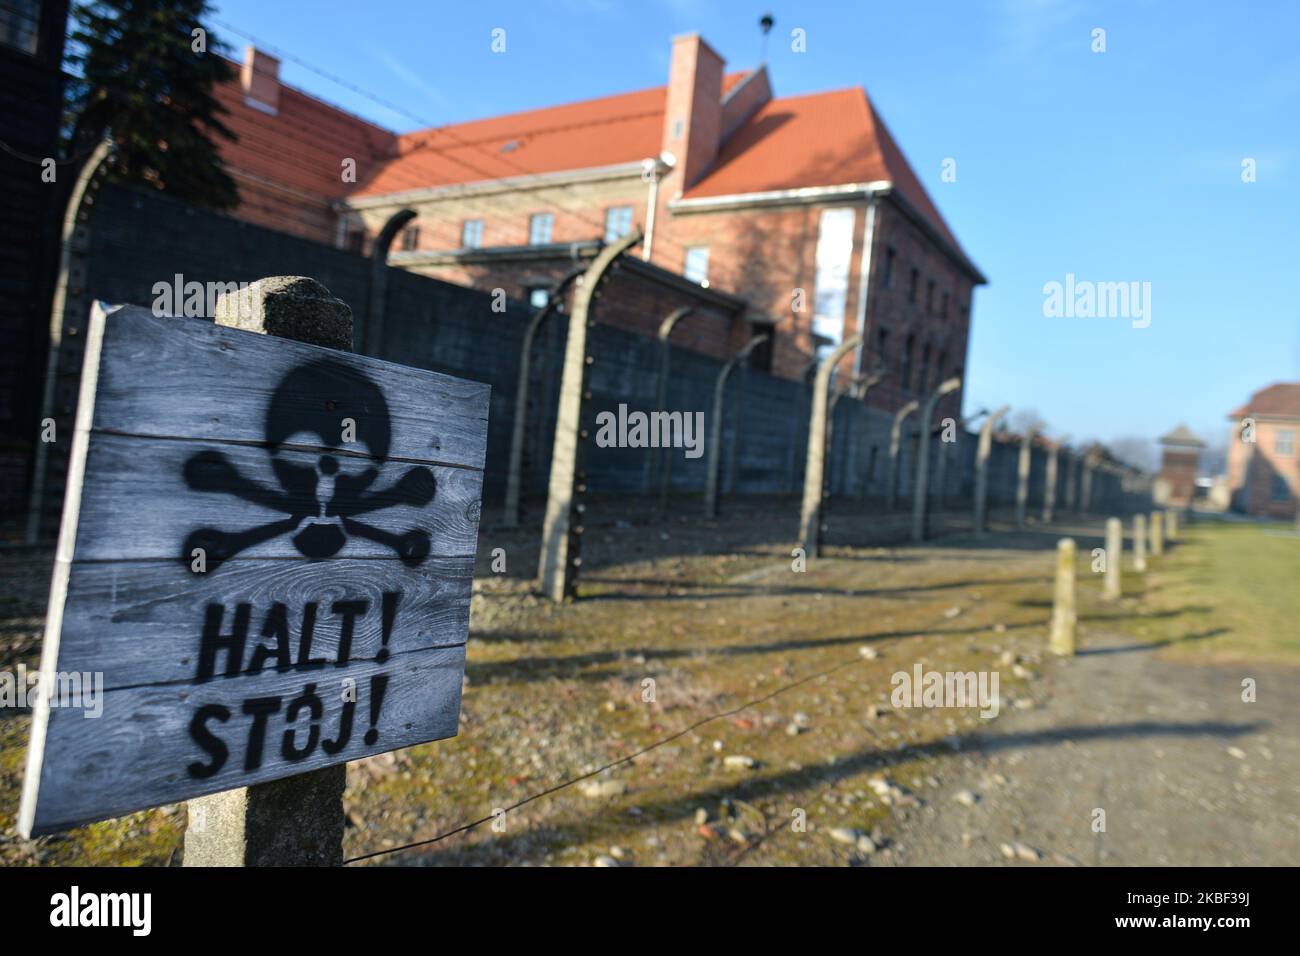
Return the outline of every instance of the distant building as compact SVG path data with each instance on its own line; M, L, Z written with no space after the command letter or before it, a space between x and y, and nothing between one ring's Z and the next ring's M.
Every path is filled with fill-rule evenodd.
M1297 498L1300 494L1300 382L1273 384L1253 394L1248 402L1232 412L1230 418L1233 424L1228 453L1228 479L1234 509L1250 514L1285 519L1297 517Z
M1189 507L1195 497L1200 464L1200 457L1205 444L1182 423L1176 429L1158 439L1162 449L1161 467L1153 487L1153 498L1157 504L1178 507Z
M892 373L869 393L871 405L891 410L928 393L966 364L974 287L986 281L959 244L863 89L853 88L787 97L775 97L766 66L727 73L722 58L697 34L674 38L666 86L395 135L279 83L277 60L250 47L236 79L218 92L239 143L218 143L239 187L243 204L234 215L356 251L366 250L390 216L407 207L419 214L393 242L391 264L537 304L555 281L640 224L646 239L622 265L623 287L598 319L651 336L672 306L689 303L698 311L674 336L673 342L720 358L760 330L772 337L749 364L789 378L803 375L819 345L838 342L871 324L870 340L851 360L865 371L883 363ZM944 398L940 414L961 408L961 390ZM355 158L355 181L341 176L340 158Z

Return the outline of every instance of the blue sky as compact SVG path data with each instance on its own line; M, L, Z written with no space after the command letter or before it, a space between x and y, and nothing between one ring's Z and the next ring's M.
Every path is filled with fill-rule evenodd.
M966 394L967 410L1000 403L1037 410L1054 434L1083 437L1157 436L1182 420L1211 440L1226 437L1226 413L1271 381L1300 379L1300 2L1273 0L1210 3L1199 0L954 0L773 3L768 60L777 96L864 85L966 250L991 280L976 295ZM234 47L245 40L218 27L224 22L392 103L396 112L287 61L283 79L397 131L663 84L673 34L697 30L737 69L754 66L760 56L760 2L565 0L465 4L422 0L276 0L215 0L218 33ZM1043 286L1069 274L1082 281L1151 283L1150 326L1136 329L1128 318L1045 318ZM506 29L506 53L491 53L491 31ZM791 30L805 30L806 53L791 52ZM956 160L956 182L941 181L944 159ZM1254 160L1256 182L1241 181L1245 159ZM1105 52L1092 52L1097 28L1105 30Z

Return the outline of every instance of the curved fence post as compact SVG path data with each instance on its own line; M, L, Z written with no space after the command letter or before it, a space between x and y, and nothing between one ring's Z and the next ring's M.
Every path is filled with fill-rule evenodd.
M798 459L801 431L807 420L808 411L807 404L810 393L810 376L814 375L817 368L817 361L814 357L804 368L798 379L801 387L795 413L791 419L791 434L786 487L789 492L793 492L796 486Z
M56 396L65 320L68 313L84 320L91 306L85 297L89 210L108 170L108 161L114 153L114 143L106 138L98 144L78 173L66 206L62 228L58 279L54 291L49 320L49 340L41 407L41 421L55 418ZM45 487L48 481L50 443L39 440L36 444L25 541L28 545L37 543L41 533L45 507Z
M667 391L670 374L671 358L670 336L678 324L695 310L693 306L684 306L673 311L661 323L658 332L658 339L660 347L660 359L657 374L655 412L666 412ZM644 493L650 494L657 476L660 485L659 507L661 511L666 510L670 490L672 463L671 449L664 447L658 450L658 455L646 455L644 478Z
M1056 500L1058 480L1059 456L1062 447L1068 440L1068 436L1064 436L1058 440L1051 442L1046 468L1045 487L1042 514L1042 520L1044 524L1050 524L1053 520Z
M868 412L866 397L872 387L880 382L889 372L883 368L879 368L865 379L855 397L859 404L859 415L863 423L859 428L859 442L864 438L868 430L867 422ZM869 474L864 473L858 484L858 496L859 501L865 500Z
M993 431L996 424L1009 410L1010 405L1004 405L991 413L981 429L977 451L974 502L974 533L981 537L986 531L988 474L988 460L991 452Z
M587 432L583 421L586 408L588 371L592 360L586 349L593 302L601 284L618 258L642 239L642 232L636 228L627 235L603 248L584 273L569 322L559 405L555 432L539 565L539 584L543 594L558 602L575 594L579 566L582 526L579 522L585 506L577 497L586 491L585 456Z
M1094 476L1094 472L1099 460L1098 450L1094 447L1085 454L1081 463L1081 477L1080 481L1081 493L1080 510L1085 513L1091 511Z
M913 400L903 406L896 412L891 429L889 452L890 457L888 479L886 509L891 512L895 509L897 501L897 490L902 442L902 431L904 420L919 407L919 401Z
M366 322L363 328L354 328L354 350L369 354L383 347L388 273L387 257L393 240L399 231L418 214L410 208L404 208L391 215L376 237L371 252L370 278Z
M1032 458L1032 451L1033 441L1037 434L1037 429L1029 426L1022 437L1019 452L1017 468L1016 512L1017 527L1025 528L1027 524L1027 509Z
M705 495L705 513L708 518L716 518L717 512L718 492L722 437L722 424L725 406L725 391L728 378L735 367L746 363L753 349L769 339L765 333L750 339L721 369L715 383Z
M926 538L930 446L932 441L931 426L935 407L942 397L960 387L962 378L954 376L941 383L927 399L918 428L920 438L913 504L912 541L921 542Z
M504 512L502 526L508 528L518 527L520 519L520 507L523 451L525 443L531 369L531 351L538 331L548 316L563 309L563 296L569 285L583 273L585 269L578 269L570 272L554 285L546 304L536 311L526 326L521 347L513 418Z
M827 415L829 382L836 365L843 357L862 343L863 336L855 335L842 342L819 364L814 383L809 424L806 463L800 521L800 543L806 557L817 557L820 553L822 533L822 508L827 430Z

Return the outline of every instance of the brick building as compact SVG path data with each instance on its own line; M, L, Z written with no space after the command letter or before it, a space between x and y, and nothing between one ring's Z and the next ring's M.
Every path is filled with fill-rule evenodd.
M965 365L974 287L986 281L961 248L862 88L777 98L766 66L727 73L722 58L697 34L674 38L667 85L395 136L278 83L276 60L250 49L238 81L222 93L241 144L222 148L245 198L239 216L341 246L362 250L394 212L410 207L418 216L395 241L390 262L421 273L538 303L556 280L596 254L601 244L640 225L647 237L622 268L620 297L610 295L599 319L650 334L673 305L692 304L700 314L681 324L673 342L721 357L760 329L775 333L751 364L791 378L805 374L815 349L856 333L871 316L868 348L846 360L845 372L884 365L892 374L870 394L871 404L889 410L923 394ZM339 156L357 158L357 184L340 181ZM960 408L961 391L944 399L945 414ZM329 132L323 141L296 142L319 127Z
M1231 491L1233 508L1249 514L1284 519L1298 517L1297 498L1300 494L1300 382L1273 384L1254 393L1248 401L1230 414L1233 425L1228 448L1228 484Z

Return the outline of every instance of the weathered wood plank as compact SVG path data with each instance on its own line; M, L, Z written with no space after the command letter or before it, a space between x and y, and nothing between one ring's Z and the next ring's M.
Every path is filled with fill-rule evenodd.
M298 369L324 362L317 373L293 378L299 387L287 387L277 412L309 424L320 424L332 439L346 417L356 421L358 434L364 437L367 421L387 418L388 448L378 456L483 469L490 385L226 327L196 318L155 317L149 310L127 305L106 317L104 353L92 428L155 437L182 437L262 444L268 442L268 409L279 385ZM315 448L321 443L304 440L296 444ZM367 381L380 391L379 401Z
M464 663L464 647L420 649L385 661L355 663L344 671L270 673L199 685L160 685L104 692L101 717L86 717L81 709L51 708L39 792L29 832L39 834L205 794L261 782L456 734ZM320 709L317 717L310 699L301 700L309 684ZM354 681L354 702L345 702L346 680ZM378 678L388 678L381 695ZM259 718L253 713L261 707L268 713ZM377 720L370 719L377 698Z
M215 676L226 673L234 657L212 638L244 634L237 670L272 669L313 659L326 661L331 672L340 657L340 640L347 643L344 661L374 660L385 650L390 654L466 642L473 569L473 557L433 558L412 569L395 560L335 560L322 564L298 561L233 559L214 573L195 574L177 561L73 563L69 589L78 599L66 606L58 667L64 672L102 673L105 689L196 680L204 661L204 635L209 636L208 662Z
M190 559L194 547L204 547L210 570L221 553L241 543L230 537L254 528L271 526L237 554L245 557L302 559L306 556L293 541L306 516L319 515L318 488L327 502L331 496L317 475L317 453L284 450L273 456L264 448L207 441L148 439L91 432L76 546L77 560ZM377 530L380 540L344 530L346 541L336 553L340 557L395 557L396 536L418 547L420 536L426 536L429 555L467 555L476 552L482 473L470 469L339 458L336 488L368 468L378 467L378 475L359 497L375 496L375 508L356 515L359 525ZM412 504L428 493L427 477L431 473L435 484L431 503ZM297 474L286 491L274 469ZM331 541L322 539L320 549L327 549ZM416 480L398 485L409 474ZM279 500L284 511L269 506Z
M35 710L18 830L42 833L155 805L267 781L456 733L486 440L487 387L377 361L127 308L110 314L97 305L90 322L41 662L42 688L81 688L76 702L42 693Z

